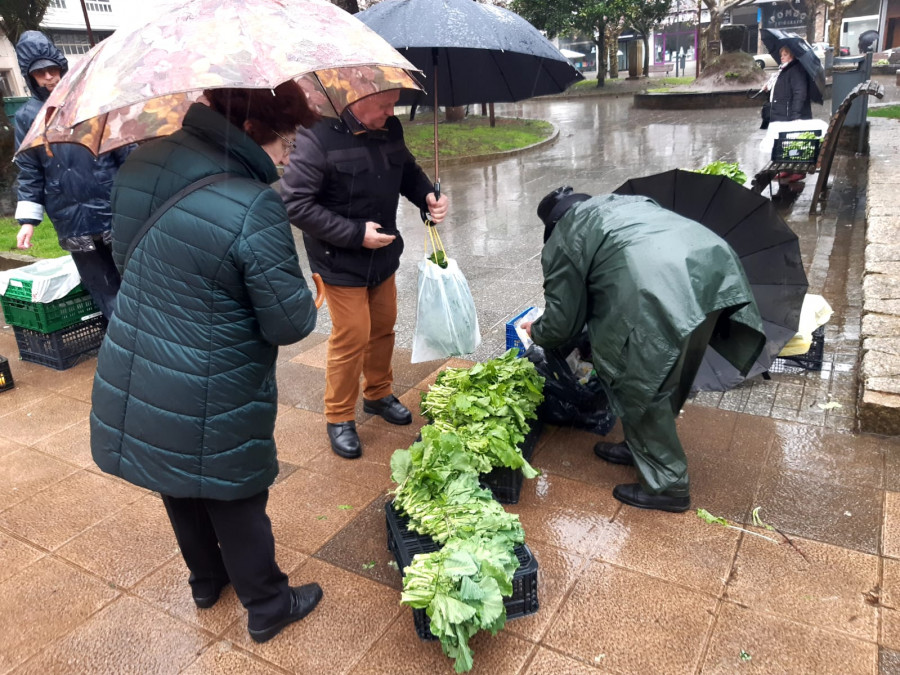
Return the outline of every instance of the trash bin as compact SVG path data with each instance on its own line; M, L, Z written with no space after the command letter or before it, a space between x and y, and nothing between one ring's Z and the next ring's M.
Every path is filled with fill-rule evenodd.
M871 71L872 53L858 56L838 57L833 58L832 93L832 115L836 112L845 98L857 85L870 79ZM866 121L867 111L867 96L861 96L853 101L844 123L844 127L863 127Z
M831 45L827 45L829 46L824 47L824 57L823 66L826 71L832 71L834 64L834 49Z
M18 109L28 101L30 97L4 97L3 100L4 109L7 116L11 121Z

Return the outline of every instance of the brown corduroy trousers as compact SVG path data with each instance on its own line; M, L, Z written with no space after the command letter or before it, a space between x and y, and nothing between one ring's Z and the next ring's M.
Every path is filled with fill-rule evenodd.
M359 393L361 374L363 378L363 397L373 401L392 394L393 376L391 362L395 338L394 328L397 314L397 294L394 275L389 278L376 287L353 287L324 284L324 292L332 323L332 329L328 345L326 369L325 416L328 423L339 423L355 419L355 408Z

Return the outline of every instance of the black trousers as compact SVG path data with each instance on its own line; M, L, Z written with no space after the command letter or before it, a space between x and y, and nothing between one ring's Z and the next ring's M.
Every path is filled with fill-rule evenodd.
M115 303L121 280L112 256L111 247L99 240L95 240L96 249L92 251L76 252L71 253L73 260L81 278L83 284L107 320L111 318L115 308Z
M248 611L248 627L255 630L268 627L290 611L290 591L287 577L277 565L271 522L266 513L268 489L248 498L232 501L195 498L177 498L161 495L184 559L191 573L189 582L195 595L199 597L210 595L213 589L221 586L230 580L240 601Z

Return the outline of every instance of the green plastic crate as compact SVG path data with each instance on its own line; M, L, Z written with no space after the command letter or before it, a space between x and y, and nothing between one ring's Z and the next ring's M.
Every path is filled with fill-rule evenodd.
M79 285L63 298L49 303L30 302L31 293L30 282L24 282L22 287L9 286L6 295L0 297L6 323L12 326L30 329L43 333L50 333L78 323L88 317L92 317L98 314L99 310L88 293ZM28 284L27 295L24 288L24 284ZM29 300L21 299L28 296Z

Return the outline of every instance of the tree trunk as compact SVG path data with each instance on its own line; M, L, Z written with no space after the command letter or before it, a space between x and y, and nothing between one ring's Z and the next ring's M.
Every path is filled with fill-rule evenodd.
M12 160L14 152L14 134L12 121L8 119L4 109L0 106L0 217L12 217L16 202L13 188L18 170Z
M332 3L351 14L359 13L359 6L357 0L331 0Z
M649 77L649 41L645 31L644 31L642 41L644 46L643 63L643 74L645 77Z
M836 0L833 7L831 9L829 17L830 21L828 33L828 41L832 46L834 50L834 56L840 56L840 43L842 23L845 11L853 2L847 3ZM852 48L852 44L847 46Z
M819 41L816 32L816 19L818 11L818 4L817 0L804 0L803 5L807 15L805 28L806 30L806 38L807 42L811 43Z
M454 122L459 122L463 120L465 116L465 106L448 107L445 108L445 121L449 123Z
M718 0L706 0L706 5L709 12L709 16L710 20L705 29L701 30L701 36L699 48L700 54L700 68L701 72L709 63L710 58L709 49L709 43L720 39L719 34L721 23L721 15Z
M616 80L619 76L618 59L618 38L622 31L621 26L616 26L608 26L606 31L605 40L607 47L607 51L609 68L609 77Z
M605 31L601 29L598 33L595 42L597 58L597 87L604 87L606 74L608 67L604 33Z

